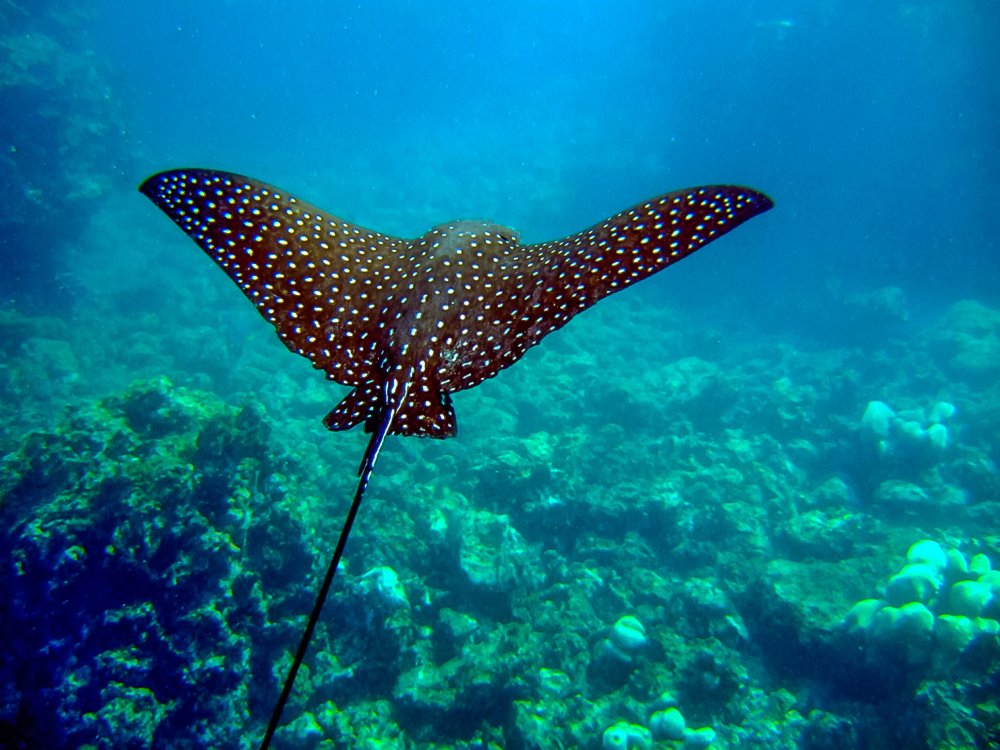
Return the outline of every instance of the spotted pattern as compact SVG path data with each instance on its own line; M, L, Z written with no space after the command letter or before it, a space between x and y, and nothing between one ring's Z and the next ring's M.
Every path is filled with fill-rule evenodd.
M552 242L523 246L514 230L487 222L458 221L438 226L413 241L389 236L338 219L270 185L240 175L190 168L152 175L140 188L230 276L292 351L307 357L332 380L355 388L324 420L328 429L344 430L363 422L371 432L385 406L396 410L390 433L447 437L455 434L456 423L449 393L473 387L517 361L526 350L596 302L682 259L773 205L764 194L739 186L704 186L665 194L626 210L583 232Z

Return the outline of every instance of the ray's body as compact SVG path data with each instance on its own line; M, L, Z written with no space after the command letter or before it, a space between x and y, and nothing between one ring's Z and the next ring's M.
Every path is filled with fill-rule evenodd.
M320 614L383 441L390 434L451 438L457 431L450 393L473 387L517 361L527 349L601 299L673 264L773 205L767 196L748 188L724 185L697 187L665 194L625 210L585 231L551 242L523 246L514 230L486 222L458 221L436 227L412 240L381 234L338 219L270 185L237 174L188 168L154 174L139 187L232 278L291 350L309 358L328 378L354 388L323 420L330 430L344 430L362 424L372 435L361 465L358 488L261 747L267 750Z

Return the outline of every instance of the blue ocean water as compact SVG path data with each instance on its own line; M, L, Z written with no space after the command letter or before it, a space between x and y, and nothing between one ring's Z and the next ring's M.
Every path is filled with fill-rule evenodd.
M1000 519L1000 298L994 182L1000 163L1000 64L994 42L1000 9L978 2L527 3L133 3L93 0L0 5L0 352L2 570L0 603L0 747L249 747L259 740L350 497L366 438L360 431L327 434L320 420L347 393L287 351L227 278L135 189L148 174L175 167L205 167L250 175L283 188L353 223L410 238L453 218L483 218L516 228L527 243L561 238L668 189L715 183L745 184L769 194L776 207L680 264L590 309L498 377L454 396L460 434L453 440L389 439L275 748L991 747L1000 741Z

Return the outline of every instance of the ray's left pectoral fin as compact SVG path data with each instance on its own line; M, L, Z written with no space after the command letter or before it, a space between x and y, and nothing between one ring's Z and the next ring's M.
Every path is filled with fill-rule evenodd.
M774 204L766 195L746 187L723 185L712 185L685 189L665 194L628 209L589 229L561 240L529 247L527 250L546 255L551 294L562 298L548 303L568 304L574 314L605 297L653 274L686 257L755 216L770 209Z

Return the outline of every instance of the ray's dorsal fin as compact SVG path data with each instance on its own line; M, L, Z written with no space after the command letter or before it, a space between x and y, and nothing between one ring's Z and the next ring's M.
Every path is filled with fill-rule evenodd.
M450 394L476 385L517 361L529 348L599 300L673 264L774 205L766 195L746 187L726 185L697 187L668 193L632 207L583 232L544 244L522 245L515 231L489 222L463 220L440 225L411 240L384 235L335 218L275 187L240 175L197 168L159 172L139 187L229 275L291 350L308 358L332 380L354 388L323 420L330 430L344 430L362 424L372 435L359 469L358 487L260 748L268 749L304 657L384 441L391 434L448 438L457 432Z

